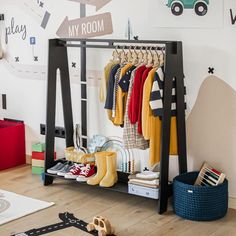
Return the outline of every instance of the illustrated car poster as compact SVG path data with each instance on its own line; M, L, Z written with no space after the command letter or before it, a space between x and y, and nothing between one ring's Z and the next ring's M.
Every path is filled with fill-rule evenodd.
M149 0L150 5L149 8L149 13L151 25L155 27L160 27L183 28L219 28L223 27L224 19L224 0Z

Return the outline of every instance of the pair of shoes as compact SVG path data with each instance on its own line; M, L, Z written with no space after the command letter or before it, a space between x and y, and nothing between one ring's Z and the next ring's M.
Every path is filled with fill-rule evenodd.
M52 174L57 174L61 168L62 169L64 166L64 164L60 162L59 161L56 165L51 168L47 170L47 173Z
M95 175L95 166L93 165L87 164L85 168L81 169L81 171L77 178L76 177L76 181L81 182L86 182L92 177Z
M63 163L62 162L58 162L56 165L51 168L47 170L47 173L53 174L55 175L64 176L65 173L70 172L68 171L72 168L73 164L71 162L67 162Z
M90 177L94 176L95 172L95 168L94 165L86 164L87 165L81 164L74 164L74 165L70 170L69 172L64 175L65 179L75 179L79 182L86 182Z
M117 184L118 178L116 168L117 167L116 162L116 153L112 152L99 152L95 154L95 160L97 168L97 173L94 177L90 178L87 182L88 185L95 185L99 184L102 187L112 187L116 182Z
M86 166L83 164L76 164L76 162L73 166L64 176L66 179L76 179L79 175L82 169L84 169Z

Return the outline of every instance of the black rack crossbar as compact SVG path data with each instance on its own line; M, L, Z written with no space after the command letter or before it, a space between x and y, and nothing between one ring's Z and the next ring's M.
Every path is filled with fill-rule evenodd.
M168 44L170 46L169 47L172 53L175 54L177 50L177 45L178 41L170 41L142 40L134 40L104 39L82 39L73 38L69 39L59 39L58 41L59 45L67 47L89 48L112 49L138 49L136 50L148 48L152 50L161 50L165 49ZM76 43L76 42L80 42L81 43Z
M60 38L61 41L68 42L83 42L90 43L88 42L99 43L110 43L108 44L117 43L125 43L142 44L160 44L175 43L179 41L163 40L131 40L113 39L94 39L76 38Z

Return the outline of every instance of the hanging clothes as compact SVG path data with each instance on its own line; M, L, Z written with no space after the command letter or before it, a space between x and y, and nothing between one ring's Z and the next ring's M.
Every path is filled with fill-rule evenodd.
M128 116L128 110L132 91L133 87L134 80L137 69L136 69L132 71L129 81L129 85L127 99L127 103L124 118L124 119L123 140L125 148L130 149L139 149L144 150L148 148L150 146L149 145L148 141L145 140L142 135L139 134L137 130L137 123L132 125Z
M101 79L101 81L99 97L100 102L105 102L107 95L107 90L108 82L110 75L111 69L118 63L115 61L111 61L105 66L104 70L104 74Z
M150 100L150 105L153 112L153 115L156 117L162 117L163 115L163 100L164 80L164 71L162 66L162 68L160 67L155 75L151 93ZM176 116L177 115L176 108L177 107L176 104L177 99L176 92L176 78L173 78L172 89L172 95L171 114L172 116ZM186 88L184 85L185 104L185 109L187 109L186 100Z
M115 76L115 82L114 91L113 100L112 117L115 117L116 113L116 99L118 91L118 85L122 90L124 92L128 92L129 84L130 77L132 72L136 67L133 64L125 73L122 77L121 74L122 73L118 73L120 74ZM119 68L120 71L119 72L121 72L121 68L125 66L124 65Z
M149 72L148 77L145 81L143 86L143 90L142 107L142 132L145 140L150 140L150 136L151 130L150 126L151 122L152 112L150 108L149 102L150 100L150 95L154 78L154 75L156 71L156 67Z
M143 102L142 107L143 105L142 114L142 127L143 135L146 140L150 140L150 148L149 163L151 167L155 164L160 162L161 135L162 125L161 119L158 117L154 117L151 108L151 106L149 105L152 88L154 80L154 76L155 77L157 73L155 72L159 70L159 69L154 68L149 74L144 84L143 95ZM177 136L176 121L176 117L172 117L171 121L170 144L170 154L173 155L177 155Z
M140 81L142 80L142 76L144 72L147 68L144 64L137 69L134 80L133 88L131 94L130 103L129 101L128 115L130 120L132 124L135 124L138 120L138 110L140 94Z
M105 75L109 76L108 82L107 85L107 95L105 103L105 109L107 109L108 116L109 120L114 121L114 117L113 119L112 116L113 98L114 86L115 82L114 79L117 72L121 65L117 64L115 65L114 65L110 71L110 74L107 70L106 72L106 68L105 69ZM108 67L107 69L108 71Z
M122 126L124 123L124 116L126 104L127 98L127 92L123 92L120 86L118 86L118 88L116 98L116 107L114 120L114 124ZM132 67L132 65L131 63L127 63L121 70L120 79L125 75L126 71Z
M132 65L126 72L124 76L121 78L119 82L119 86L120 86L123 92L128 92L129 90L129 88L131 77L132 72L136 69L136 66Z
M142 59L142 63L138 68L129 62L125 64L124 61L134 61L127 58L126 59L121 56L122 65L111 61L105 68L104 73L104 84L105 82L104 90L107 89L105 108L107 109L109 119L113 122L114 125L123 127L123 134L124 146L129 149L139 149L144 150L150 147L149 164L152 166L160 162L162 131L162 126L164 86L164 67L157 66L157 65L162 63L161 59L157 64L155 60L150 63L150 59L148 62L144 59ZM170 140L170 155L178 155L177 144L176 99L176 80L174 77L173 80L171 113ZM152 62L155 66L151 66Z
M125 66L123 64L117 71L114 77L114 82L113 97L112 113L112 118L115 118L116 112L116 101L118 89L118 85L121 73L121 69Z
M155 69L152 67L148 67L144 72L141 80L140 87L140 97L138 107L137 106L138 112L138 132L141 136L142 134L142 106L143 94L143 90L144 84L147 78L148 78L149 72L153 70L153 68L155 72L156 68Z

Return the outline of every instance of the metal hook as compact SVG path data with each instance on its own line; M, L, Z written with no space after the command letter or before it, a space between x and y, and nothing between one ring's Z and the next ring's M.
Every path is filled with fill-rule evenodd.
M118 50L119 46L117 45L115 48L116 53L119 54Z
M122 48L123 53L126 54L125 50L126 46L124 45Z
M132 54L131 48L133 47L130 45L128 50L130 50L128 51Z

